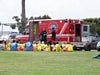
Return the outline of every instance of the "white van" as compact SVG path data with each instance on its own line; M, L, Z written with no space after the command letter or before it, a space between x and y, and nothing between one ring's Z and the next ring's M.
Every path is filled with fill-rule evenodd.
M97 46L97 51L100 51L100 41L98 41Z
M13 41L11 40L15 39L16 35L3 35L1 36L0 37L0 41L4 41L3 40L5 41L8 40Z

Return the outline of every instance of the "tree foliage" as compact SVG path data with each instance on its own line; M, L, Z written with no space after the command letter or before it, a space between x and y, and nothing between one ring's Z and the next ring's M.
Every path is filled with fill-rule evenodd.
M42 19L50 19L52 18L48 15L45 15L36 17L31 16L29 19L29 20L33 20Z
M23 0L21 1L22 9L21 18L20 18L17 16L13 16L12 19L15 19L16 23L17 21L17 26L20 33L23 33L25 29L27 21L26 15L25 12L25 0ZM14 28L14 25L11 25L12 28Z
M13 29L17 28L16 27L16 24L12 24L9 26Z
M13 16L12 19L15 19L16 22L20 22L20 18L17 16Z
M20 33L22 32L22 30L21 19L17 16L13 16L12 19L15 19L16 23L17 21L17 26ZM16 28L16 25L12 24L14 25L11 25L12 30L13 29L15 25Z

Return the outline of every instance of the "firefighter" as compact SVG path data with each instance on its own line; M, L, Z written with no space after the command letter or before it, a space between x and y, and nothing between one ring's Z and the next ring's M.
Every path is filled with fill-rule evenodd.
M51 40L54 41L56 40L56 33L55 28L52 28L52 33L51 31L52 37L51 35Z
M40 36L40 40L42 43L42 40L45 44L47 41L47 32L45 28L44 27L43 31L41 31Z

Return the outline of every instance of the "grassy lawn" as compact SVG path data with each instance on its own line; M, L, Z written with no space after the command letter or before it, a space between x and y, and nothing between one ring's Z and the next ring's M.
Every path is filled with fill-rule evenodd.
M100 59L93 59L92 57L95 55L99 54L99 52L93 51L89 52L91 51L83 51L67 52L24 52L26 51L22 52L19 52L15 51L17 52L5 51L0 51L0 75L100 75Z

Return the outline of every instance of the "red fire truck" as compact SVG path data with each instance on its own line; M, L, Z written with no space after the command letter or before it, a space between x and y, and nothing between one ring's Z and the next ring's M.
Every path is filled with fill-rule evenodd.
M25 30L28 35L19 35L15 38L18 40L21 40L25 42L26 42L27 39L31 40L29 41L39 40L40 38L39 36L42 30L45 28L48 34L47 37L47 41L51 41L51 33L52 29L55 29L56 33L56 41L65 42L63 41L71 42L74 46L74 48L78 49L82 50L80 49L90 50L90 49L92 46L91 41L89 44L88 42L90 39L89 34L90 33L89 29L90 29L89 25L83 25L83 21L82 20L70 19L53 19L55 20L51 19L43 19L45 20L41 19L43 20L30 20L28 25L27 26ZM85 39L85 41L83 41L83 36ZM88 37L89 39L87 39Z
M51 19L47 19L45 20L34 20L29 22L29 38L31 41L36 40L40 39L39 38L39 35L43 29L44 28L45 28L48 34L47 37L47 41L50 41L51 39L51 34L50 34L53 28L54 29L56 30L56 41L61 41L76 42L81 42L82 38L82 21L80 20L64 19L59 19L55 20Z
M86 43L87 42L82 42L83 25L82 23L84 22L82 20L70 19L53 19L55 20L51 19L46 19L42 20L30 20L28 26L26 28L26 32L30 35L25 36L27 35L20 35L17 37L16 38L17 40L21 40L25 42L28 38L30 41L39 40L39 36L43 29L45 28L48 34L47 37L47 41L51 41L51 33L52 29L55 29L56 33L56 41L65 42L63 41L71 42L74 46L75 47L80 49L84 48L84 47ZM88 30L87 28L86 30Z

